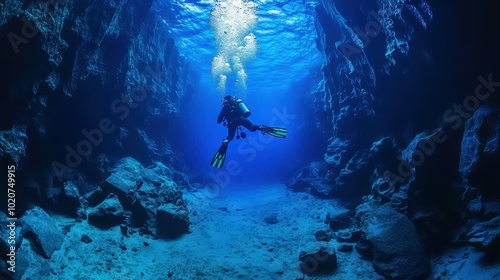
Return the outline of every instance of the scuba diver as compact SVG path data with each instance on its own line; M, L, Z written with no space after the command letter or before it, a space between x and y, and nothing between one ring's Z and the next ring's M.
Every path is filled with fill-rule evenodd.
M233 139L237 130L240 131L236 138L238 139L246 137L246 133L242 132L240 126L243 126L247 129L252 132L259 130L264 134L268 134L275 137L281 138L285 138L287 134L287 128L271 127L263 125L256 126L247 118L252 114L240 98L228 95L223 98L221 111L217 119L219 125L222 121L224 126L227 126L228 130L228 136L223 141L221 146L213 158L211 163L212 167L221 168L223 165L226 157L226 153L229 142Z

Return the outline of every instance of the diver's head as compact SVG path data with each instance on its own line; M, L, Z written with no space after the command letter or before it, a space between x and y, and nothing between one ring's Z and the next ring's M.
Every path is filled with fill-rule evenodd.
M223 98L223 103L224 103L234 100L235 96L228 95Z

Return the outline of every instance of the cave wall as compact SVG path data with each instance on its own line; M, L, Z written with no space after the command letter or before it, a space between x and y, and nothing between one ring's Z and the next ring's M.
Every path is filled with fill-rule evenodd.
M1 44L2 63L7 71L0 78L4 89L0 106L0 154L2 163L17 165L21 185L25 185L23 200L27 203L44 204L54 191L60 190L65 181L75 181L82 194L92 189L109 174L109 167L125 156L132 156L146 166L155 161L161 161L168 166L173 166L175 161L166 132L177 115L179 100L183 94L188 67L176 49L173 39L168 37L166 26L156 14L153 0L93 1L52 0L48 1L22 1L8 0L1 4L0 26Z
M323 159L307 166L287 184L293 191L307 191L319 197L345 199L354 209L358 204L359 224L367 222L363 213L373 211L386 204L405 216L413 223L427 253L434 253L452 244L456 246L472 245L490 255L498 249L497 232L487 230L488 225L497 223L499 190L492 188L498 185L498 176L494 174L500 157L498 146L500 139L497 135L499 99L497 94L500 74L495 67L499 63L498 45L489 35L499 24L494 12L500 9L491 2L483 1L470 5L459 3L452 6L430 1L364 1L324 1L316 7L317 16L316 27L318 35L317 46L324 58L322 68L323 78L314 94L314 104L318 121L330 137Z

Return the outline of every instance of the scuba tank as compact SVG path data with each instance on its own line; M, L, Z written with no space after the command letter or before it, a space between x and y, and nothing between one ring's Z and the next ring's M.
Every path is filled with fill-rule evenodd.
M241 115L246 118L248 118L251 114L250 110L247 107L240 98L237 98L235 101L236 105L235 108L238 112Z

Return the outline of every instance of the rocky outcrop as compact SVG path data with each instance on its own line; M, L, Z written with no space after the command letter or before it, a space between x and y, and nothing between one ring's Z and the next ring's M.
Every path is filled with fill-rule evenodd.
M370 2L358 0L347 3L327 1L321 1L316 9L317 15L316 29L318 34L318 48L323 55L324 61L322 68L324 78L322 85L316 93L315 98L316 109L320 115L327 115L326 119L322 119L325 127L333 126L332 132L334 137L342 137L344 141L355 139L370 130L369 125L374 118L377 107L375 98L376 88L380 79L380 72L390 73L396 65L401 66L406 64L405 58L408 54L411 40L416 34L426 29L427 25L432 19L432 11L429 5L424 1L419 1L418 6L406 1L386 1Z
M335 212L331 214L330 213L326 216L325 220L325 224L328 224L330 229L334 231L337 231L341 229L349 228L354 223L354 219L355 211L349 210L345 210L347 211L339 212Z
M302 250L299 255L299 259L302 263L301 265L301 269L305 274L310 275L331 274L336 270L338 266L337 261L337 257L334 249L321 246L314 248L312 246L306 250Z
M475 225L471 228L467 234L468 243L474 246L480 250L486 252L487 256L492 258L500 256L500 215L488 221L479 223Z
M329 197L360 198L360 196L369 194L371 182L376 174L382 173L390 167L395 165L396 157L395 140L389 137L385 137L373 142L370 148L360 150L353 153L351 149L340 151L349 145L345 142L339 142L338 138L331 138L328 150L325 156L325 162L313 162L308 166L304 167L302 171L288 183L288 187L295 191L307 191L319 197Z
M360 205L357 209L357 217L361 230L364 232L366 240L369 241L373 255L373 264L375 269L381 274L390 279L421 279L429 272L430 266L422 245L414 225L407 217L399 213L388 204L380 205L367 203Z
M3 4L0 13L0 35L5 38L0 56L9 69L0 79L0 84L5 86L6 94L0 106L0 160L8 165L12 160L19 166L19 177L28 184L37 186L37 192L30 192L24 197L27 203L45 201L53 198L52 190L63 190L65 182L73 181L81 195L106 178L108 170L102 167L102 159L106 159L109 165L114 165L117 159L128 155L148 164L160 160L170 167L177 161L169 143L166 123L177 115L180 99L183 93L187 67L168 34L168 29L153 7L153 0L142 1L132 0L103 2L88 0L78 2L71 0L42 2L30 1L21 5L16 1L8 0ZM54 211L58 206L54 202Z
M110 193L106 199L101 203L94 208L90 210L88 214L88 218L89 224L91 224L101 228L109 228L121 224L124 220L124 212L123 208L115 194Z
M172 204L162 204L157 210L156 220L157 228L157 236L171 239L176 238L180 236L185 233L189 232L189 221L188 212L185 207Z
M26 126L14 126L11 130L5 131L0 131L0 157L6 157L10 160L17 164L25 157L26 147L28 140L26 133Z
M465 124L465 131L462 139L459 171L462 176L464 184L470 187L477 188L486 200L496 199L500 199L500 194L497 190L498 186L497 182L500 181L500 175L497 168L500 164L500 112L490 107L479 107Z
M110 194L106 200L92 209L89 215L89 222L95 218L91 218L92 212L100 215L107 226L115 226L124 221L130 227L139 228L142 232L160 237L175 238L189 231L189 219L186 202L178 185L175 181L180 182L178 172L166 166L160 162L156 162L151 166L146 168L134 158L128 157L121 159L101 186L101 190L97 189L90 195L85 198L93 202L89 205L95 204L103 195ZM107 211L102 207L109 204L110 196L112 204L123 208L118 215L112 214L117 211ZM114 223L109 222L110 217L106 218L106 212L111 212ZM125 219L122 211L129 211L130 215ZM92 223L101 226L100 222Z
M39 207L35 207L25 213L19 221L22 227L22 235L34 243L37 252L45 258L50 259L54 251L59 249L64 239L63 233L55 223L53 219L43 210Z

